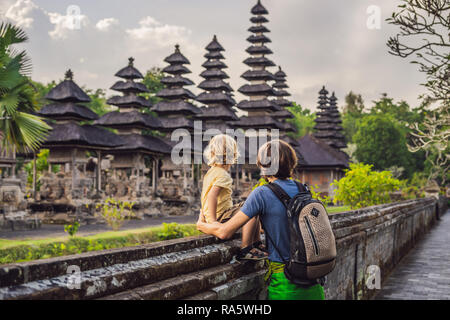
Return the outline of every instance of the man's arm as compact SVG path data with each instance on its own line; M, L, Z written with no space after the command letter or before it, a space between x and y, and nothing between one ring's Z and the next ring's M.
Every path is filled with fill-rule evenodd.
M204 222L200 215L197 225L197 229L206 234L213 235L223 240L231 238L236 231L241 227L247 223L251 219L241 211L240 211L230 219L230 220L223 224L218 222L208 223Z

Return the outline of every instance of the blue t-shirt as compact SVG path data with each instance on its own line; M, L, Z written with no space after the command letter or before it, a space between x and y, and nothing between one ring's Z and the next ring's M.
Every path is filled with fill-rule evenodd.
M289 226L285 207L268 186L260 186L252 192L245 202L241 210L245 214L250 218L260 215L263 224L265 229L265 233L268 234L277 247L281 251L280 254L273 246L271 241L267 241L269 256L269 260L276 262L288 261L290 257L290 249ZM294 197L299 191L296 183L292 180L282 180L278 179L273 182L282 187L289 196ZM283 259L279 256L282 255Z

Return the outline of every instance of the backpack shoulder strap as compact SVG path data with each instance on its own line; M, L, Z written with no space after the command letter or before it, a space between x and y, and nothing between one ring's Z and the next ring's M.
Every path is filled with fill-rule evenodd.
M283 191L285 190L275 183L269 183L267 185L282 203L287 209L288 203L291 198L285 191Z
M299 192L309 192L309 188L305 185L294 179L294 181L296 184L298 188Z

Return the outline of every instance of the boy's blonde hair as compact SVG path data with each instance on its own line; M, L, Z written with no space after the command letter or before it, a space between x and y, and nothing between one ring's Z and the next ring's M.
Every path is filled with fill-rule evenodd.
M204 152L204 155L207 160L207 164L210 166L217 164L229 164L231 165L236 163L239 156L239 154L236 141L230 136L225 134L220 134L213 137L210 141Z

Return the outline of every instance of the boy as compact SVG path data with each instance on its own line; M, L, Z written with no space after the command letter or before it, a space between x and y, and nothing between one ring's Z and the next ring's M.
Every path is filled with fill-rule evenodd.
M203 186L201 196L201 214L202 220L208 223L218 222L224 223L232 218L239 211L243 203L233 206L232 197L232 187L233 181L229 173L231 166L236 163L239 155L236 141L231 137L223 133L212 138L205 151L205 156L210 167L203 180ZM260 260L265 258L267 255L255 246L260 243L259 238L259 219L253 219L243 227L242 246L241 251L237 258L244 260Z

